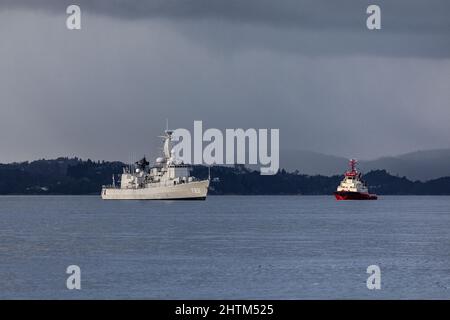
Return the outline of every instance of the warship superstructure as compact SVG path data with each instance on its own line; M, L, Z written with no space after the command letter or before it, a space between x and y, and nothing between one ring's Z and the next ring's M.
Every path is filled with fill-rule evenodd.
M163 152L162 157L157 158L154 165L151 166L145 157L136 163L134 167L125 167L120 177L120 181L117 186L113 175L113 181L112 185L102 187L101 195L102 199L109 200L205 200L207 196L210 179L200 180L190 175L191 166L186 164L176 159L171 147L171 143L173 131L167 129L162 137L164 140Z

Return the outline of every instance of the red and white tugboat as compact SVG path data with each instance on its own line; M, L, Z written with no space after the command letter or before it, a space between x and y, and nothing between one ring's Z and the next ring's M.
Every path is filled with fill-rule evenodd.
M356 165L357 161L351 158L350 163L351 170L346 172L344 178L341 182L334 194L337 200L375 200L378 198L377 195L369 194L367 184L362 180L361 173L356 170Z

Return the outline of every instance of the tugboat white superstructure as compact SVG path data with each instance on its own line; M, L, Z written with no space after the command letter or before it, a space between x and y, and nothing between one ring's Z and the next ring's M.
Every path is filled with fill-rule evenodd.
M154 166L150 167L145 157L136 163L136 169L125 168L121 176L120 183L117 187L113 178L113 185L102 187L101 198L107 200L205 200L207 195L210 179L204 180L199 180L194 177L190 176L190 166L176 160L171 150L171 143L173 131L165 129L164 142L163 157L157 158Z
M334 194L337 200L375 200L379 197L373 194L369 194L368 188L363 180L362 181L361 173L356 170L356 160L352 159L350 161L350 166L351 170L346 172L344 178L341 182Z

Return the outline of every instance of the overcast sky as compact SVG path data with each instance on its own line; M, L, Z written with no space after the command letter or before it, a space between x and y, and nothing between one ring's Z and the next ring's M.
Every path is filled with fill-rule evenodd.
M205 127L228 128L280 128L281 149L302 149L348 157L371 158L423 149L450 148L450 0L365 1L357 0L171 0L76 1L82 8L82 30L72 31L66 29L66 7L72 2L57 0L0 0L0 163L63 156L126 161L144 154L155 156L160 142L156 136L165 128L165 119L169 118L171 127L192 129L194 120L203 120ZM366 7L373 2L382 8L382 31L369 31L366 27Z

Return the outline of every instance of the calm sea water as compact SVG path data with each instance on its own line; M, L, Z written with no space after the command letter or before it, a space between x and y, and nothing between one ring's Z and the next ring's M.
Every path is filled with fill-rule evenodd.
M16 299L25 298L56 298L60 299L83 298L237 299L382 298L450 298L450 197L383 197L378 201L337 202L332 197L296 196L239 196L209 197L205 202L186 202L104 201L92 196L70 196L40 197L0 196L0 298ZM81 290L67 290L66 285L66 267L74 264L81 267ZM366 286L367 267L373 263L381 267L381 290L368 290Z

